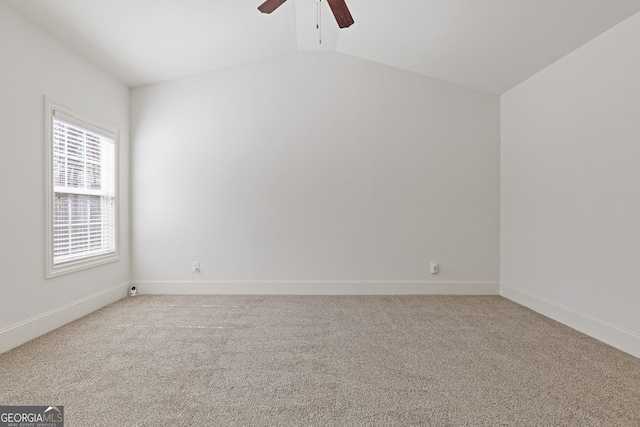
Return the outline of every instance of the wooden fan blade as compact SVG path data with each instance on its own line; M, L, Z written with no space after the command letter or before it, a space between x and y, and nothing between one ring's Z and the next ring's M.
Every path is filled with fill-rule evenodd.
M344 0L327 0L329 4L337 22L339 27L344 28L348 27L354 23L354 21L350 13Z
M263 4L258 7L259 12L270 14L271 13L283 4L286 0L266 0Z

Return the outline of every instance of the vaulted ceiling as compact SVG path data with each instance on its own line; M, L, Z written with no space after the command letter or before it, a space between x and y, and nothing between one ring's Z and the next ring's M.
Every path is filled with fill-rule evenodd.
M131 87L163 81L299 50L317 50L339 52L370 60L492 93L501 94L633 14L640 12L640 0L346 0L356 24L339 30L326 1L320 1L321 31L316 30L318 0L290 0L270 15L262 14L256 9L263 0L0 0L4 4Z

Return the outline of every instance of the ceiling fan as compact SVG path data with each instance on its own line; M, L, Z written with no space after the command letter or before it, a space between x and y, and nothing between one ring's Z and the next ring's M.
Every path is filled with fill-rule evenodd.
M339 28L344 28L348 27L354 23L354 21L350 13L344 0L327 0L338 24ZM257 8L260 12L270 14L285 2L287 0L267 0Z

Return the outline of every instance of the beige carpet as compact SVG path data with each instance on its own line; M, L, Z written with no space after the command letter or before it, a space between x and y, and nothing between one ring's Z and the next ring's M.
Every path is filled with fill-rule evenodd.
M66 426L537 426L640 426L640 360L563 326L500 297L385 296L136 296L119 302L0 356L0 405L65 405Z

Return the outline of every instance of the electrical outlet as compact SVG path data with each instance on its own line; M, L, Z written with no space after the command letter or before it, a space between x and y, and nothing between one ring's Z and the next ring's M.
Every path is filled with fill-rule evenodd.
M199 272L200 272L200 263L198 262L193 262L192 265L192 272L196 273Z
M439 264L436 262L432 262L430 265L430 274L438 274L439 272Z

